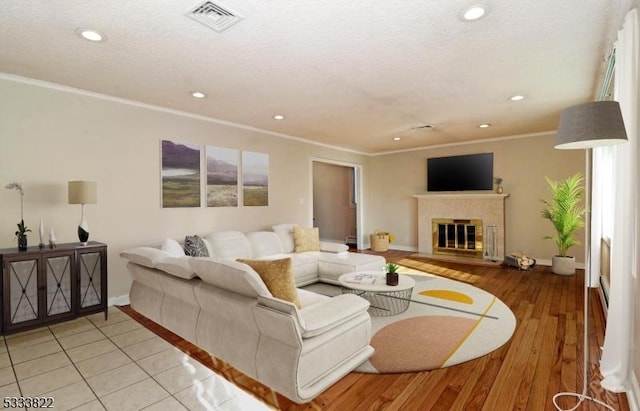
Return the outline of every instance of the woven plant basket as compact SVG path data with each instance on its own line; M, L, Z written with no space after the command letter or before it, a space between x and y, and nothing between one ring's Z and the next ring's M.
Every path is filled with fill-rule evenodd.
M389 235L379 234L371 234L370 236L371 250L377 252L384 252L388 251L389 247L390 237Z

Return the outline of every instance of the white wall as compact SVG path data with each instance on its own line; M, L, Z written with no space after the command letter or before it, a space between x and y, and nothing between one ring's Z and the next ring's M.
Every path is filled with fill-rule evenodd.
M372 157L369 191L375 199L370 200L369 227L392 231L396 238L396 243L391 246L402 249L417 247L417 200L413 195L426 193L426 165L428 157L434 157L489 152L494 152L494 175L503 178L504 192L510 195L505 201L506 212L505 233L505 250L507 254L520 250L537 259L550 261L552 256L557 253L553 241L542 239L546 235L554 233L551 223L541 218L540 213L543 207L541 198L550 199L550 192L544 177L558 180L585 170L585 153L579 150L555 150L553 146L555 134L496 141L403 152ZM569 250L579 263L584 263L584 246L576 246ZM579 230L578 237L584 244L584 230Z
M37 245L39 220L43 217L46 233L53 226L59 243L78 241L76 231L80 215L80 205L67 205L67 180L95 180L98 185L98 204L85 206L85 215L90 227L91 239L108 244L109 298L127 295L130 283L129 276L119 253L125 248L143 245L158 245L167 237L180 239L189 234L206 234L215 230L235 230L246 231L268 229L274 224L289 222L310 225L312 216L310 162L312 156L362 164L366 171L367 157L244 128L231 126L208 120L101 97L64 88L6 76L0 78L0 185L14 181L22 182L25 188L24 206L25 222L34 232L29 234L29 245ZM161 208L160 139L268 153L270 162L269 207L197 208ZM14 237L15 225L20 219L19 194L2 188L0 192L0 248L17 247Z

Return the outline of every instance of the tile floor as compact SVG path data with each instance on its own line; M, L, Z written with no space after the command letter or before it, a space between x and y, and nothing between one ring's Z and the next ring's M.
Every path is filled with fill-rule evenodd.
M54 397L55 410L169 410L269 410L268 406L243 391L139 324L117 308L110 306L108 320L104 321L104 314L100 313L62 323L3 337L0 343L0 397Z

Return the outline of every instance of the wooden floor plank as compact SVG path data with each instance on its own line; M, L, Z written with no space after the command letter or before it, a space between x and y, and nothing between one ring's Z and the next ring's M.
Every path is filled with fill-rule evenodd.
M537 266L531 271L520 271L515 268L441 261L415 257L409 252L391 250L383 253L366 252L382 255L389 261L395 261L411 270L418 270L471 284L497 296L514 312L517 322L513 337L502 347L480 358L444 369L413 373L379 375L373 374L351 373L307 404L297 404L247 376L225 363L140 315L127 306L122 309L151 330L216 372L274 408L282 410L465 410L508 411L512 410L555 411L551 398L561 390L581 390L583 378L582 365L583 345L583 271L579 269L574 277L553 275L548 267ZM598 368L606 320L596 291L590 292L589 329L589 359L588 394L615 407L619 411L630 411L626 395L607 392L598 385L601 378ZM589 404L580 409L600 409ZM569 406L576 402L568 399L562 402Z

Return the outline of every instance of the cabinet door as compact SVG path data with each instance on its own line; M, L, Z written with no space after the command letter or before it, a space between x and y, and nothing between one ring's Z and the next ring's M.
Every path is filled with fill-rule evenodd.
M46 294L45 298L46 314L47 318L56 316L57 320L67 316L73 316L74 310L72 297L73 279L73 252L66 252L64 253L50 253L43 256L44 279L46 286Z
M90 312L106 306L106 248L94 249L83 250L78 252L79 268L78 272L79 278L79 312Z
M4 324L6 330L23 326L27 326L36 323L40 322L40 310L38 294L38 281L41 261L38 255L31 256L5 256L3 273L4 281L4 301L5 307Z

